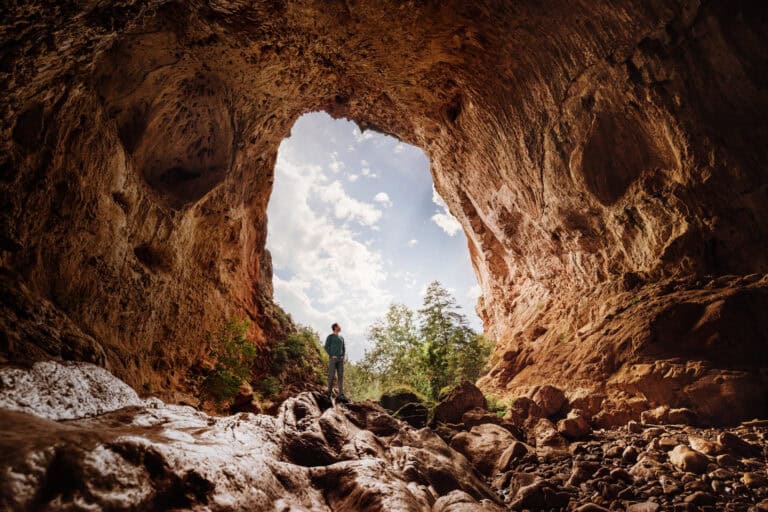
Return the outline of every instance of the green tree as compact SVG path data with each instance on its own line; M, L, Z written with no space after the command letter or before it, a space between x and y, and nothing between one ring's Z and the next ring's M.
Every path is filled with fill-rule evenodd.
M384 317L373 323L368 330L368 337L371 347L359 363L349 365L345 381L350 394L355 399L375 398L377 393L401 386L412 389L434 400L438 399L439 392L442 388L456 384L464 380L475 381L483 372L493 345L481 335L473 332L455 299L439 282L435 281L427 288L422 308L416 313L403 304L392 304Z
M437 398L440 390L446 385L454 383L455 377L457 350L461 350L469 343L472 333L467 324L466 317L460 313L460 308L452 294L437 281L433 281L427 288L422 307L419 311L421 322L420 331L423 342L423 352L427 368L427 377L429 381L429 395L433 398Z
M230 399L236 394L241 383L250 379L256 354L254 342L246 337L250 324L249 319L232 319L215 332L207 335L211 348L211 354L216 360L213 370L206 375L202 383L203 393L219 405L224 401Z

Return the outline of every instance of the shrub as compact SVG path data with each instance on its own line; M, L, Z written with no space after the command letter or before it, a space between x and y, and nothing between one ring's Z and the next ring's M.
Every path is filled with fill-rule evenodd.
M437 398L438 401L441 401L445 399L455 386L451 384L445 386L439 390Z
M274 398L280 393L281 389L281 385L279 380L274 376L268 375L261 379L256 385L258 391L263 397L268 398Z
M382 396L386 395L391 396L409 393L415 395L419 401L423 403L427 401L426 397L421 393L412 387L407 385L400 384L398 385L393 385L385 389L385 390L382 394Z
M508 406L498 397L494 395L486 395L485 397L489 411L494 413L500 417L504 417L508 410Z
M232 319L214 333L208 333L207 338L211 346L211 354L216 360L215 367L204 379L202 383L203 393L218 404L235 396L242 382L249 380L256 355L256 349L252 341L246 337L250 322L246 319Z

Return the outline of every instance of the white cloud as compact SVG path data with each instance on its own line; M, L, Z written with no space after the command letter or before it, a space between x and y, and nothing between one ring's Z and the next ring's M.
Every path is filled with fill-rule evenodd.
M482 290L479 284L476 284L469 288L467 292L467 297L473 300L475 300L481 296L482 292Z
M378 192L374 197L374 201L381 204L385 207L389 207L393 204L390 198L386 192Z
M359 144L370 139L374 138L374 132L371 130L360 131L359 128L355 127L353 135L354 135L355 141Z
M329 181L320 167L298 163L291 159L293 155L281 150L278 154L275 184L268 210L269 221L268 246L277 270L273 280L276 300L299 321L307 323L324 335L333 321L339 322L344 329L351 357L361 357L364 347L365 328L385 312L392 296L384 287L387 275L381 254L358 239L358 235L348 228L345 221L354 221L373 229L382 212L370 204L359 201L346 194L339 181Z
M361 166L366 167L370 166L369 165L369 162L367 160L363 159L360 161Z
M443 199L437 192L433 184L433 193L432 197L433 203L438 206L438 210L431 218L432 221L441 228L444 232L450 236L454 236L461 230L461 226L457 219L450 213Z
M361 170L361 174L364 176L368 176L371 172L370 168L366 167L363 167Z
M412 239L408 241L407 244L409 247L414 247L418 244L418 240L414 239Z
M353 183L357 181L359 177L358 175L354 174L349 174L347 177L348 181L353 182Z
M337 219L356 221L359 225L372 226L381 218L382 212L371 204L362 202L347 195L339 181L335 181L329 184L319 187L315 187L316 195L321 201L332 206L334 214Z
M338 152L334 151L330 153L331 161L328 167L331 171L335 173L339 173L345 166L344 162L340 161L338 157Z
M393 152L397 154L402 153L405 149L404 143L400 142L396 144L393 149Z

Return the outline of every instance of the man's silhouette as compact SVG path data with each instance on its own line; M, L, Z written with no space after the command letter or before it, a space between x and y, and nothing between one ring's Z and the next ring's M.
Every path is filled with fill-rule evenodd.
M345 352L345 343L343 337L340 336L341 328L337 322L332 325L333 333L327 336L324 347L329 357L328 378L328 397L331 398L335 374L338 373L338 387L339 391L337 401L346 402L347 400L343 392L343 363Z

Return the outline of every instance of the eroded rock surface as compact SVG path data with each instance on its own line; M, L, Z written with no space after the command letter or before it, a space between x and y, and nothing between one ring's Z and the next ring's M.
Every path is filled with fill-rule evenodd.
M428 429L416 430L395 419L371 402L332 406L322 394L303 393L284 401L276 417L243 413L227 417L212 417L187 406L168 405L156 399L121 404L130 406L87 418L94 408L73 409L67 399L50 399L47 407L28 409L35 414L0 408L0 507L4 510L61 510L82 509L125 510L312 510L438 510L447 512L471 509L497 511L498 497L476 474L468 461ZM99 386L91 386L92 396L81 399L94 404L109 401L113 390L128 387L94 365L59 366L52 363L29 374L29 380L39 379L41 373L61 379L59 386L51 382L51 393L66 391L70 377L81 378L84 371L99 376ZM4 374L3 397L26 391L26 380L17 376L11 385ZM63 422L52 418L76 418Z
M272 301L271 262L265 247L266 214L277 147L300 113L321 109L420 146L430 156L435 185L468 235L469 252L484 294L477 305L488 332L497 342L492 368L480 387L497 395L514 396L526 387L544 384L645 397L651 404L693 408L704 423L766 415L768 277L768 149L766 69L768 23L762 2L652 0L648 2L574 1L359 3L304 0L258 3L127 0L105 3L16 3L3 10L0 78L1 255L3 296L24 297L23 301L2 300L2 357L12 361L58 358L103 362L136 389L171 390L185 387L186 370L200 358L205 333L238 313L254 319L253 336L265 345L286 327ZM40 328L40 317L58 325Z

